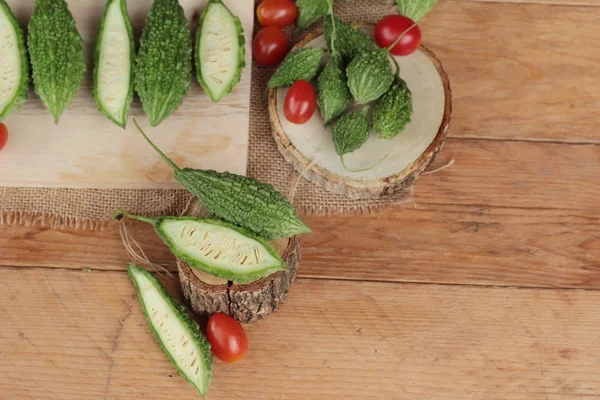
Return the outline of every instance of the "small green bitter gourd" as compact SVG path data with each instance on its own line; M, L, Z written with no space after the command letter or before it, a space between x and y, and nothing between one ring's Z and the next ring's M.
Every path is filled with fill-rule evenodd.
M321 64L325 50L321 48L301 48L289 53L275 73L273 74L268 83L268 88L271 89L292 84L298 80L305 80L309 81L315 77Z
M177 0L154 0L153 6L148 14L140 42L140 49L136 59L134 83L144 109L152 126L157 126L166 119L181 105L189 90L191 81L191 69L192 41L191 32L183 9Z
M130 108L133 100L133 77L135 58L135 45L132 27L128 14L126 0L108 0L105 9L99 32L98 38L95 50L94 90L94 97L101 113L122 128L126 127Z
M335 50L339 52L343 57L345 62L349 63L359 55L363 53L377 50L378 48L371 38L359 29L351 26L336 16L332 18L325 18L324 23L324 30L325 40L328 48L331 52L332 46L332 40L335 39Z
M211 346L203 334L197 322L190 318L186 311L185 307L177 303L153 275L146 270L129 263L128 268L128 274L133 283L140 301L142 310L151 331L162 350L179 373L204 397L207 393L213 373L213 361L211 351Z
M353 97L358 104L365 104L374 101L383 95L390 87L394 79L394 74L388 56L388 52L384 49L374 51L366 52L359 55L348 65L346 72L348 80L348 86Z
M334 52L331 56L322 72L320 74L317 81L317 101L320 112L326 124L340 115L352 100L352 96L347 85L347 81L344 69L343 60L341 54Z
M26 101L29 82L29 66L27 52L25 45L24 34L15 17L5 0L0 0L0 61L0 103L0 121L19 108Z
M134 119L137 128L153 149L173 168L175 179L201 200L208 211L217 217L247 229L268 240L311 232L310 228L304 224L298 215L296 210L285 197L274 189L272 185L263 184L254 179L226 172L185 168L181 169L153 144Z
M232 91L235 86L240 82L242 70L245 66L245 39L242 25L239 18L233 15L221 0L209 0L200 17L196 40L195 54L197 77L205 92L209 95L213 102L217 102Z
M388 91L374 103L372 119L373 129L379 138L388 139L392 139L402 132L411 121L412 111L413 113L412 97L411 93L405 81L397 75L393 83Z
M76 28L76 24L65 0L36 0L29 24L28 45L35 91L54 118L55 123L58 123L62 114L69 106L80 88L86 68L83 46L83 40Z
M344 115L337 121L332 130L333 140L337 154L340 156L350 153L360 148L369 138L369 123L367 117L369 107L365 107L360 111L351 111Z
M277 251L266 241L241 228L223 221L212 219L201 219L194 217L166 217L150 218L133 215L118 210L116 218L120 219L124 216L152 224L158 235L176 257L193 267L212 275L232 281L243 283L254 281L287 268Z
M334 0L297 0L296 4L298 11L297 21L297 25L299 29L304 29L308 27L316 22L329 11L330 6L328 2Z

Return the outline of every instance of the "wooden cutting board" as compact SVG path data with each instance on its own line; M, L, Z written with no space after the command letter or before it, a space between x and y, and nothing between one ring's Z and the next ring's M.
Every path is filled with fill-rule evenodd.
M131 121L125 131L98 113L92 93L93 52L105 4L104 0L67 0L85 44L88 70L80 91L70 107L63 115L58 125L54 125L52 118L32 89L26 104L4 121L10 132L9 142L0 154L0 186L92 188L162 188L177 187L171 170L144 141ZM231 11L241 19L246 36L246 61L248 66L244 69L241 81L230 95L215 105L204 93L194 77L191 90L181 107L167 120L156 128L150 128L138 98L134 100L131 115L136 117L141 125L160 148L180 166L209 169L245 174L248 148L251 62L251 41L254 6L254 1L224 0ZM128 0L129 13L138 41L144 26L146 16L152 5L152 0ZM7 0L23 29L27 26L35 0ZM180 0L195 34L198 17L208 0Z

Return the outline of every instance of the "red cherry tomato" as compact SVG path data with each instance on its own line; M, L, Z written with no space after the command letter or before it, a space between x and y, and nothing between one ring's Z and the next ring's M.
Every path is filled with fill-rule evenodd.
M296 4L289 0L265 0L257 7L257 17L261 26L279 26L281 27L290 25L294 23L296 19L298 11L297 10Z
M302 124L310 120L314 113L316 108L316 94L312 85L308 82L304 80L298 80L291 86L286 95L284 102L284 113L289 122L296 124Z
M278 65L286 56L288 49L288 40L286 36L280 28L275 26L271 26L261 29L255 36L253 43L253 50L254 58L259 65L269 67Z
M231 317L221 313L212 315L208 322L206 333L207 339L211 345L212 352L216 357L225 362L232 363L243 359L248 350L248 340L243 328L239 322Z
M378 45L382 48L386 48L392 45L400 35L407 31L399 41L390 51L392 55L403 56L411 54L416 51L420 44L422 35L419 27L415 25L412 29L408 30L415 23L410 18L399 15L390 15L381 19L377 24L375 28L375 39Z
M0 150L2 150L6 144L8 140L8 131L6 127L3 123L0 123Z

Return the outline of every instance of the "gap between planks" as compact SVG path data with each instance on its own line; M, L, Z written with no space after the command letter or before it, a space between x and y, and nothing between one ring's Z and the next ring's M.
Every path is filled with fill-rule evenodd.
M424 286L448 286L453 287L457 286L475 288L506 289L539 290L583 291L589 291L591 292L600 291L600 288L553 287L547 286L535 286L490 284L444 282L400 280L394 281L393 280L348 278L329 276L303 275L299 274L295 280L315 281L348 282L403 285ZM18 266L6 266L0 265L0 271L5 270L24 271L33 271L37 270L44 271L52 271L72 273L121 273L127 275L127 270L116 268L106 268L102 269L82 268L81 269L73 268L42 266L30 266L25 269ZM149 271L154 275L164 280L173 281L178 280L178 278L165 277L166 274L153 271ZM178 276L176 270L177 269L169 270L173 275L173 277ZM137 265L146 268L148 267L144 265Z

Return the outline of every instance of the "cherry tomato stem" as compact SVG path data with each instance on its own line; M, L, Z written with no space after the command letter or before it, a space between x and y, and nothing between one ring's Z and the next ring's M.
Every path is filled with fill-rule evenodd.
M225 362L231 363L239 361L247 354L248 348L248 340L244 330L240 323L230 316L220 313L212 315L208 322L206 332L206 337L211 345L212 352L216 357Z
M316 109L316 93L313 86L308 82L304 80L297 80L290 88L285 96L284 105L284 113L289 122L296 124L303 124L311 119Z
M392 55L401 56L405 56L414 53L420 44L422 36L420 29L414 21L407 17L399 15L390 15L381 19L377 24L375 28L375 39L378 45L382 48L386 48Z

